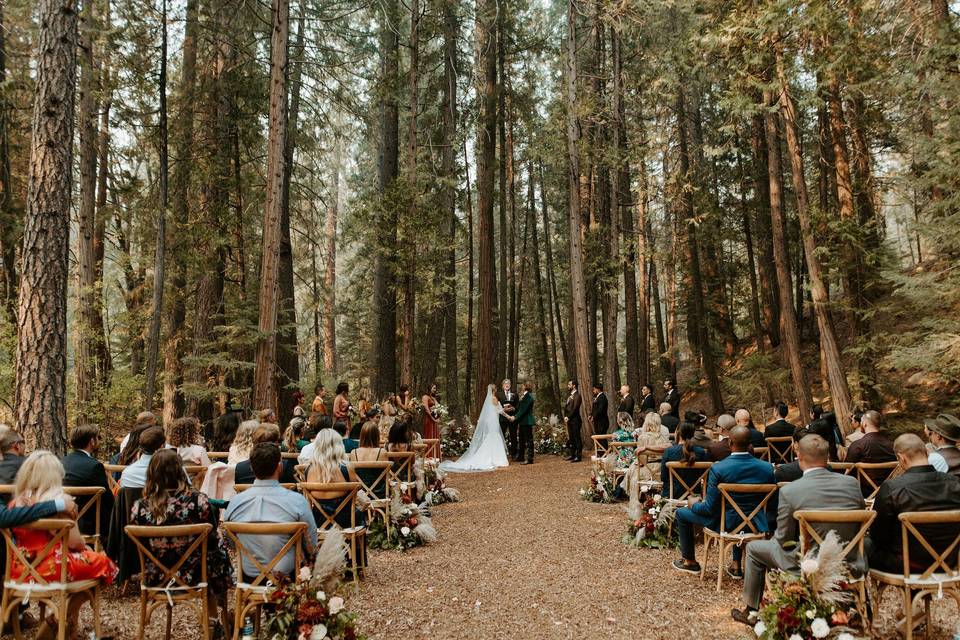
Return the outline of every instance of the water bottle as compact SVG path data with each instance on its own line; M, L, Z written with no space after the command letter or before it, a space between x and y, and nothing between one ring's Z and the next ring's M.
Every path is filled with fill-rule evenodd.
M251 617L245 617L244 624L241 636L242 636L242 640L254 640L254 627Z

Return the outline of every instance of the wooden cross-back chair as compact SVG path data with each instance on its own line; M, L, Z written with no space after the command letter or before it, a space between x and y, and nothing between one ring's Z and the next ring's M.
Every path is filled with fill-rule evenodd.
M236 573L238 580L235 590L235 597L233 631L233 640L238 640L244 621L248 613L263 606L269 599L268 584L275 575L275 567L288 553L293 552L294 556L293 570L288 576L296 580L303 562L303 542L307 528L306 523L252 523L224 522L222 525L227 537L233 544L236 551ZM240 536L253 537L259 536L288 537L287 541L272 558L263 563L244 544ZM243 563L245 558L258 570L256 575L246 574ZM259 610L255 619L259 630Z
M766 458L771 463L776 465L789 463L794 461L793 436L783 436L781 437L770 437L766 438L767 447Z
M119 475L126 469L127 465L103 464L107 480L108 486L113 494L117 495L120 489L119 480ZM114 478L114 474L117 474L118 478Z
M236 494L240 493L255 486L254 484L250 483L246 483L242 484L234 484L233 487ZM282 488L293 491L297 491L298 483L278 483Z
M353 469L361 485L361 489L368 494L370 500L365 508L368 513L383 519L388 537L391 529L390 508L391 503L390 484L390 476L393 464L389 461L369 461L365 462L353 461L348 463L349 467Z
M718 550L718 563L717 592L721 592L727 550L736 545L742 545L752 540L758 540L766 538L766 531L761 531L754 520L759 515L765 513L768 503L778 490L778 484L757 484L719 483L718 488L721 498L721 504L719 530L715 531L707 527L703 527L704 539L703 560L700 573L701 582L704 578L711 543L715 543ZM762 496L749 514L745 513L734 496ZM726 517L728 509L733 509L741 518L740 523L729 532L726 527Z
M897 461L880 463L872 463L858 462L854 464L852 472L860 483L864 495L864 499L868 507L872 508L873 503L882 483L887 479L896 477L899 464ZM877 476L882 476L878 479L874 479L875 471Z
M358 482L312 483L299 483L299 489L308 501L314 514L318 531L318 542L325 540L326 532L338 528L343 534L349 550L349 569L352 574L354 584L359 586L359 579L365 568L366 527L357 524L356 513L357 496L362 484ZM342 496L336 497L337 503L331 514L325 509L313 492L342 492ZM337 523L337 516L345 511L349 516L349 526L344 527Z
M69 582L68 571L69 555L66 551L68 531L76 524L71 520L61 519L42 519L19 528L44 531L50 534L51 538L40 552L30 558L18 547L10 529L0 529L6 546L6 562L2 598L0 605L0 635L4 629L4 620L12 620L13 631L17 640L22 638L17 608L23 603L33 600L53 610L58 622L57 639L65 640L68 635L67 615L71 602L77 598L84 598L91 604L95 629L98 639L101 635L100 608L100 581L96 579ZM57 579L48 580L39 573L39 568L52 558L57 574ZM12 574L14 564L23 569L15 579Z
M798 522L801 558L813 546L822 544L823 538L814 526L818 524L825 525L854 524L858 526L857 532L848 540L843 541L842 556L848 559L855 550L860 558L865 558L864 540L872 523L876 517L876 511L865 510L801 510L794 512L794 517ZM855 594L855 605L863 621L869 620L868 601L866 587L866 575L862 576L852 576L848 582L850 589ZM835 526L830 529L836 530Z
M665 487L667 500L675 503L685 502L693 494L704 495L706 488L706 481L709 470L712 466L713 462L696 462L692 464L676 461L671 461L666 463L668 471L668 486ZM694 477L693 481L688 481L681 472L688 471L690 475ZM675 495L675 490L682 488L682 492L679 496Z
M604 457L608 450L609 444L613 437L613 434L595 434L590 436L594 446L594 454L593 458L596 460Z
M78 524L88 512L92 511L95 518L95 528L93 534L83 534L85 543L92 546L94 550L99 552L103 550L101 525L102 499L107 490L102 487L64 487L64 493L77 498L86 498L86 500L77 500L83 503L78 512L77 519Z
M929 638L932 599L941 599L944 594L950 596L960 608L960 527L960 510L949 511L909 512L900 514L903 569L901 574L871 569L869 575L878 588L877 603L878 607L885 588L891 586L898 588L902 591L902 606L906 616L905 634L906 640L913 640L913 607L922 600L928 624L926 634ZM950 527L952 539L940 552L926 538L931 527ZM911 554L911 542L922 548L929 556L929 560L919 560ZM922 572L912 571L913 566L925 567ZM922 529L927 529L928 533L924 534Z
M156 609L162 607L166 609L165 639L169 640L171 631L172 611L177 604L184 603L194 607L198 612L202 639L210 640L207 563L208 538L213 528L209 523L188 525L162 526L147 526L127 525L124 530L136 547L141 566L140 609L138 639L143 640L146 627ZM177 562L170 567L157 559L150 546L151 541L157 538L188 538L188 544ZM178 574L180 569L195 552L200 554L201 581L195 585L188 584ZM144 570L149 564L154 566L163 574L157 585L147 585L144 579Z
M416 443L412 444L413 451L418 459L425 459L428 447L429 446L421 441Z
M192 487L199 490L199 489L203 483L203 480L207 470L207 467L199 465L184 465L184 470L190 480Z
M763 447L753 447L752 451L752 455L756 458L764 460L769 460L769 447L765 446Z
M391 487L395 487L402 493L406 493L415 499L416 488L414 467L417 453L411 451L409 452L386 452L386 457L392 464L389 480Z
M634 449L638 446L636 441L610 441L608 447L608 454L619 454L621 449ZM611 472L614 482L617 483L626 473L626 468L619 468L615 464Z
M440 438L425 438L420 441L427 446L424 456L430 458L441 458L442 450L441 450Z
M229 457L229 452L208 452L208 458L212 461L226 461Z
M297 461L300 454L297 452L282 452L280 457L284 460L292 460Z
M299 464L294 466L294 475L298 482L302 482L306 481L307 467L310 465L303 465Z

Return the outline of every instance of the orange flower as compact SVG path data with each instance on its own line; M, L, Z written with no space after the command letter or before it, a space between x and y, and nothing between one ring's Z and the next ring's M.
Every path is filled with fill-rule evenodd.
M831 625L845 625L849 624L849 616L845 611L839 610L832 614L831 621Z

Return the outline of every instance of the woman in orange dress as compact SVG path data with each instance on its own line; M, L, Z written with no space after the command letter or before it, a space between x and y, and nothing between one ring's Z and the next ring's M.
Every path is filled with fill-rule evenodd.
M347 432L351 433L351 426L350 413L351 405L348 397L349 391L349 385L345 382L340 382L336 389L336 396L333 405L334 422L339 421L344 422L347 428Z
M423 415L423 438L428 439L435 439L439 438L438 422L434 412L434 407L439 404L437 399L438 391L438 387L435 383L430 386L429 392L422 397Z
M10 506L17 507L30 506L43 501L61 499L65 496L63 489L64 468L59 460L49 451L37 450L25 460L16 477L14 498ZM65 538L68 581L101 580L108 585L113 583L119 572L117 566L105 554L95 552L87 547L75 522ZM29 560L40 554L54 536L50 532L26 528L13 528L17 544ZM36 569L38 574L46 580L56 582L60 581L60 562L63 552L61 548L48 555ZM76 597L70 604L66 621L58 621L69 629L77 628L78 610L85 600ZM51 615L43 624L37 634L37 638L52 637L55 624ZM15 559L10 569L12 579L17 579L28 570ZM70 519L69 514L58 514L61 519Z

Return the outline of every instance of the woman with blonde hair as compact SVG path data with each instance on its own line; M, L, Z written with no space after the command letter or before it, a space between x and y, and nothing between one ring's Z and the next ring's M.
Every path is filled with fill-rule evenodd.
M170 430L168 442L178 453L185 464L207 466L211 464L206 448L200 443L200 424L198 419L194 417L183 417L176 420Z
M662 433L662 426L660 416L653 412L648 412L644 417L643 423L636 438L635 460L627 470L619 489L627 494L633 502L638 496L640 482L653 482L657 480L660 472L660 464L659 459L652 459L656 453L662 452L670 443L669 438Z
M354 470L346 464L346 456L342 437L334 429L324 429L317 435L309 463L305 471L305 475L308 483L325 483L358 482L359 480ZM331 491L313 491L312 494L317 500L324 512L331 514L335 513L345 492L335 490ZM345 508L337 514L336 521L339 526L346 527L363 524L362 512L357 512L354 522L351 524L351 515ZM318 513L317 522L321 523L325 519Z
M60 461L49 451L37 450L27 457L16 476L14 497L11 507L28 507L45 501L63 499L65 495L63 488L64 469ZM65 539L66 547L67 576L69 581L98 580L111 585L119 573L117 566L104 553L99 553L87 548L75 520ZM44 550L53 537L50 532L34 529L15 527L13 531L17 545L28 558L34 558ZM54 583L60 580L60 559L65 551L61 548L45 558L35 571L44 579ZM79 609L85 600L77 598L71 601L66 620L61 620L58 624L66 624L68 629L76 629ZM36 637L41 638L53 637L53 628L55 624L51 615L42 625ZM11 578L17 579L25 573L25 567L15 559L10 568ZM69 514L59 514L60 519L72 519Z
M234 440L230 447L227 462L230 465L235 465L240 462L248 459L254 445L253 438L254 433L260 425L259 420L248 420L241 423L238 429Z

